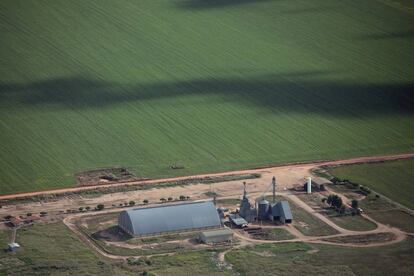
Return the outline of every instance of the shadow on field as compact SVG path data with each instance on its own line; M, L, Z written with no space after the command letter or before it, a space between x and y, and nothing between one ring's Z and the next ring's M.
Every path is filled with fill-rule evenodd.
M375 40L394 39L401 39L414 38L414 30L410 31L400 32L382 33L376 34L370 34L364 35L357 37L361 40Z
M258 106L272 112L289 112L325 114L335 116L382 115L386 113L414 113L414 83L390 84L382 84L374 85L342 82L317 79L325 74L317 71L315 72L301 72L277 75L266 75L249 79L243 78L223 78L199 79L171 82L161 82L129 86L77 77L39 81L26 85L9 83L0 85L0 100L2 104L6 104L11 107L25 105L42 105L47 104L57 108L77 109L106 107L127 102L141 102L166 98L170 98L172 104L174 98L194 95L211 102L226 101L253 106Z
M274 1L272 0L184 0L182 1L178 1L177 4L179 7L189 9L204 9L215 8L219 8L244 4L256 3L261 2Z

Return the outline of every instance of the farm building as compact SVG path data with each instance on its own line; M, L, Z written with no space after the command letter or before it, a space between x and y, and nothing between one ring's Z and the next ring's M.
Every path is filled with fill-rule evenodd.
M273 189L272 203L271 203L265 199L264 195L257 200L255 206L249 203L247 196L245 182L244 185L244 190L243 197L240 203L240 210L238 215L243 218L247 222L252 222L257 220L264 221L278 221L283 224L292 222L293 218L291 211L290 206L288 201L284 201L276 202L276 181L275 177L273 177L271 185ZM233 221L231 215L229 220L238 226L240 226L233 222L236 217L238 216L234 216Z
M21 246L17 243L13 242L13 243L8 244L8 250L11 252L16 252L20 247Z
M131 236L139 236L158 235L173 232L215 228L221 227L221 222L217 211L213 203L214 202L192 202L194 203L189 203L143 208L137 208L128 210L121 212L118 218L118 226Z
M242 217L236 214L231 214L229 217L230 222L234 224L236 226L240 228L247 226L248 222Z
M219 229L221 230L208 231L204 232L200 232L199 237L198 236L199 241L208 244L213 244L218 243L231 242L233 237L233 233L231 230L227 229Z
M281 201L276 204L272 206L271 211L271 220L277 220L284 224L287 223L291 223L293 218L292 215L289 203L287 202L289 201Z

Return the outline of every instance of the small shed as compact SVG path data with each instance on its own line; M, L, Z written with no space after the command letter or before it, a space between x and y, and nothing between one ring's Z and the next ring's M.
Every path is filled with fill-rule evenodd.
M8 244L8 250L11 252L16 252L20 247L21 246L17 243L13 242L13 243Z
M214 244L218 243L231 242L233 238L233 233L231 230L227 229L219 229L221 230L210 231L200 232L198 239L201 242L208 244Z
M242 217L236 214L231 214L229 217L230 222L234 224L236 226L242 228L242 227L246 227L248 224L248 222Z

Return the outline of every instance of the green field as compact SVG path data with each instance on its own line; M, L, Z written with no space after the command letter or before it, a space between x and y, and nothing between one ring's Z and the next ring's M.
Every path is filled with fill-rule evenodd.
M388 1L292 0L288 1L218 0L65 1L61 0L5 0L0 2L0 194L69 186L75 183L73 173L99 167L126 166L139 176L153 177L227 170L288 162L414 151L414 98L412 93L414 76L414 17L410 1ZM186 168L181 170L169 170L172 163Z
M412 182L414 178L414 159L404 160L382 163L364 164L338 167L331 170L331 173L341 179L348 179L355 183L366 186L405 206L414 210L414 186Z

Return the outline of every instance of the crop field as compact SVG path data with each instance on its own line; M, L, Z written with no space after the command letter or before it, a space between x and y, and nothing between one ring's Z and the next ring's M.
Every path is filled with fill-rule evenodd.
M414 187L412 183L414 176L414 160L410 159L411 160L403 160L390 162L369 164L364 164L338 167L331 170L332 174L342 179L348 179L355 183L366 186L409 208L414 209Z
M414 151L414 62L414 15L411 1L305 0L276 1L266 0L162 0L120 1L5 0L0 3L0 156L0 194L64 187L75 185L75 173L98 168L124 166L138 177L158 177L235 169L288 162Z

